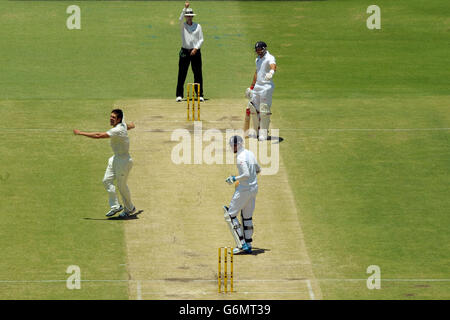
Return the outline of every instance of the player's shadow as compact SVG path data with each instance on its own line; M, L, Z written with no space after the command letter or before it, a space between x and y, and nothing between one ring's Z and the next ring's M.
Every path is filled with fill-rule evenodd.
M187 98L183 98L182 101L187 102ZM208 98L204 98L204 102L205 101L211 100ZM198 101L196 96L195 98L195 102L197 102ZM192 101L192 97L190 97L190 101Z
M268 136L267 140L269 140L274 144L278 144L284 141L284 138L275 136ZM249 134L249 136L248 137L252 139L256 139L256 135L254 134Z
M273 141L273 143L280 143L284 141L284 139L282 137L270 136L269 135L268 140Z
M267 251L271 251L270 249L258 248L254 248L256 247L252 248L252 252L253 253L249 254L242 252L243 253L238 253L235 255L257 255L265 253Z
M270 251L270 249L258 248L252 248L252 252L251 255L257 255L265 253L266 251Z
M94 218L86 217L82 219L86 220L105 221L119 221L130 220L134 220L139 219L138 215L144 212L144 210L138 210L137 212L129 216L125 217L121 217L117 216L106 218Z

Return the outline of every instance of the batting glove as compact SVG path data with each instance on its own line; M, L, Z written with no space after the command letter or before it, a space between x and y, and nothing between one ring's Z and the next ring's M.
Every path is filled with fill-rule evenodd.
M268 81L272 79L273 75L275 72L274 70L270 70L270 72L265 75L265 80Z
M233 184L236 180L235 176L229 176L225 181L229 184L231 184L229 185Z

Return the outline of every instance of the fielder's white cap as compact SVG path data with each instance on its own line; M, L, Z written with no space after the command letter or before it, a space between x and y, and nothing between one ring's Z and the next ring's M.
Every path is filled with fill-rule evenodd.
M184 15L190 17L192 17L196 15L191 8L187 8Z

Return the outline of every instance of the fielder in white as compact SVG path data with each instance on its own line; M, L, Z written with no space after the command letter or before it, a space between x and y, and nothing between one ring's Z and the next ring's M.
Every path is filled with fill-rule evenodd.
M250 151L244 148L242 136L232 136L229 142L230 145L236 155L236 160L239 176L231 176L226 179L227 183L232 184L238 182L236 189L229 206L224 206L224 217L236 242L237 247L233 249L233 253L252 253L253 223L252 218L255 207L256 196L258 191L257 174L262 171L256 159L254 154ZM241 212L243 231L237 216Z
M110 138L110 142L114 155L109 159L105 174L103 179L103 183L108 193L110 210L105 216L110 217L123 210L119 216L123 218L128 216L137 211L131 200L130 192L127 183L128 176L133 164L132 159L129 153L129 140L127 131L136 127L132 122L128 124L123 121L123 113L121 109L115 109L111 111L110 119L110 123L113 128L106 132L83 132L79 130L73 130L75 135L81 135L95 139ZM123 201L123 206L119 203L114 182L116 179L117 185Z
M268 132L270 124L271 109L272 103L272 97L274 89L273 76L276 70L276 62L274 57L267 50L267 46L265 42L260 41L255 44L255 51L258 56L256 59L256 70L251 87L246 89L246 95L249 100L248 106L246 112L250 111L250 115L257 138L261 141L267 140L269 136Z

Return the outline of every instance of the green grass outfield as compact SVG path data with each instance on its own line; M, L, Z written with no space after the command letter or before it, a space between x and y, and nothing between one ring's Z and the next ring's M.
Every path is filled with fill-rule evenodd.
M450 216L450 148L450 82L449 59L450 4L443 0L375 1L381 9L382 30L368 30L366 9L373 1L345 1L275 2L192 1L204 30L203 60L206 98L241 98L251 80L254 64L253 43L261 38L267 42L278 63L273 109L274 119L284 140L281 150L295 197L309 253L325 299L450 299ZM123 223L83 219L97 215L101 219L107 204L101 180L110 150L108 143L72 137L71 128L99 130L107 127L107 116L115 99L174 98L180 41L177 21L183 2L105 1L0 1L0 109L2 117L0 152L0 211L2 215L0 226L0 298L29 298L69 299L74 298L127 299L127 282L89 282L81 284L85 290L67 290L64 282L39 282L43 280L65 280L67 265L80 265L83 279L127 279ZM368 290L363 279L367 278L366 267L380 265L383 279L445 279L449 281L382 281L382 290ZM77 4L81 7L82 30L66 30L67 6Z

